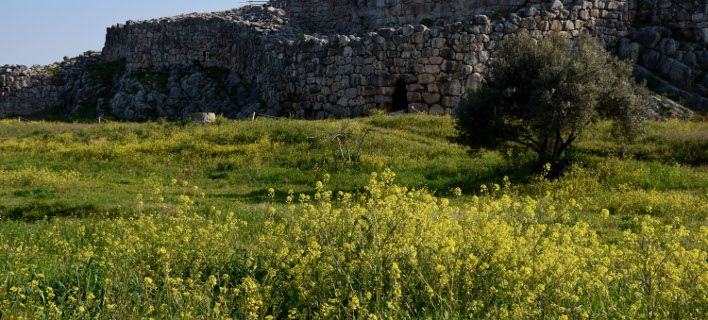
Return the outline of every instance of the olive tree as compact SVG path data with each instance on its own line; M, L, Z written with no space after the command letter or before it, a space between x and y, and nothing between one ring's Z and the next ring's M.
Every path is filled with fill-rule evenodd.
M631 65L614 57L602 49L594 39L586 36L573 40L561 37L549 37L538 40L526 35L514 35L501 40L491 63L487 80L478 90L470 93L457 109L457 125L460 141L474 150L482 148L493 149L515 146L521 146L535 151L541 164L555 164L589 124L600 119L614 120L616 136L631 137L636 134L641 124L644 106L639 87L634 84Z

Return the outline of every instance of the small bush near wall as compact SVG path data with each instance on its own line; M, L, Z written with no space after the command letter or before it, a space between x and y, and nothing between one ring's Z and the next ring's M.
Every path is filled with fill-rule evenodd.
M602 51L593 39L584 37L574 41L559 36L537 40L525 35L509 37L503 42L497 56L491 64L489 80L481 89L475 92L460 106L458 114L458 126L461 141L474 149L489 148L523 147L535 151L541 164L558 163L562 155L576 140L588 124L603 118L615 120L615 137L633 137L638 131L645 108L633 82L631 66Z

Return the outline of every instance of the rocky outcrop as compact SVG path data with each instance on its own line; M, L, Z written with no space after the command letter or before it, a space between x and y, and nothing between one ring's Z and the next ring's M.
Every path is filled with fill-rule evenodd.
M108 116L119 119L134 120L143 120L157 118L185 119L194 112L215 112L233 118L244 118L261 109L260 95L236 74L222 68L205 68L198 66L174 66L146 71L127 71L122 60L112 63L103 61L99 53L89 53L81 57L50 66L21 67L7 67L0 79L4 91L0 101L0 117L19 116L30 117L42 112L45 116L49 113L69 119Z
M230 72L226 69L214 68L205 68L194 66L176 66L149 72L133 72L122 75L117 78L114 85L115 94L107 101L102 101L107 106L97 105L99 110L105 108L111 116L122 119L142 120L154 118L187 119L192 113L203 112L219 113L231 118L245 118L251 116L253 112L260 111L260 96L246 84L239 75Z
M708 51L705 45L680 39L674 35L674 31L666 27L651 26L634 29L629 36L618 41L617 52L619 56L634 62L636 73L639 78L647 81L647 85L655 91L668 96L702 112L708 111L708 73Z
M135 72L195 66L206 68L221 68L239 76L243 83L249 83L253 93L258 95L264 106L258 112L275 115L280 112L281 95L287 84L281 80L285 62L280 55L286 50L284 46L297 40L303 33L294 25L290 24L287 15L283 10L268 6L248 6L244 8L222 12L199 14L192 14L146 21L134 22L113 26L108 30L106 44L103 51L104 56L107 61L125 60L128 72ZM238 108L227 114L238 114ZM251 103L247 102L238 105Z
M620 57L630 60L636 64L636 73L639 78L647 81L648 86L656 91L702 112L708 112L708 73L708 47L708 4L705 0L695 1L638 0L637 10L632 29L627 36L618 41L617 53Z
M696 117L696 113L682 105L668 98L656 95L645 95L645 101L649 107L646 118L654 120L679 119L689 120Z

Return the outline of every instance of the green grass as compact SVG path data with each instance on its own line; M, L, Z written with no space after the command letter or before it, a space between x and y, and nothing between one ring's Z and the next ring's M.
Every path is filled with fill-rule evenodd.
M621 211L662 215L672 206L657 206L658 213L641 206L654 200L639 201L643 198L675 197L694 205L686 208L687 214L673 213L701 224L705 219L705 205L695 205L705 201L708 188L708 126L704 123L681 122L649 123L645 134L633 143L620 143L611 138L609 124L600 124L591 128L570 155L580 165L567 171L566 176L553 182L537 181L532 156L527 154L511 156L494 152L485 152L470 156L465 148L454 143L455 131L452 119L446 117L402 116L329 121L259 120L254 122L222 121L215 125L207 126L178 123L125 123L91 124L41 122L19 123L5 120L0 128L0 217L7 219L33 219L56 216L89 216L93 214L131 215L138 196L174 178L200 187L210 203L231 209L243 203L259 203L265 201L268 188L276 188L280 200L291 189L297 193L309 191L316 180L329 173L334 190L357 191L365 184L370 173L388 168L398 173L400 184L418 188L425 188L444 196L459 186L467 196L477 194L482 184L498 183L507 175L518 192L526 194L548 190L561 194L568 189L585 197L592 211L605 202L621 201L621 195L639 193L643 196L632 198L636 205ZM363 141L360 160L353 164L342 163L336 142L324 138L344 128L351 128L356 135L368 128L373 129ZM582 190L575 190L574 183L582 183Z
M332 215L325 207L314 214L306 207L295 211L286 203L290 193L314 196L315 182L329 175L327 188L336 191L363 192L373 172L395 171L398 185L426 189L462 208L449 210L451 217L467 211L484 212L487 216L460 223L477 231L469 235L444 220L428 222L442 233L425 233L426 241L448 243L440 237L448 233L459 235L458 244L469 236L481 248L502 239L502 234L513 233L521 240L535 237L551 241L553 250L577 250L540 228L551 228L569 236L588 236L588 242L572 244L584 248L591 245L598 259L608 259L616 269L642 250L629 231L654 240L658 249L646 254L677 255L676 261L705 263L705 242L690 240L705 235L708 215L708 124L701 122L650 122L636 142L613 141L608 122L591 126L567 157L575 162L557 178L545 179L537 172L532 155L484 151L472 155L455 143L454 121L448 117L409 115L321 121L278 120L236 121L220 120L213 126L163 122L86 124L82 123L0 121L0 319L9 305L7 316L32 314L12 287L36 294L32 281L54 288L57 299L32 296L45 307L54 302L66 311L63 317L129 318L136 315L187 318L200 314L180 315L180 308L212 312L218 295L210 288L198 287L208 297L182 306L167 298L170 288L142 293L153 285L143 283L148 276L162 286L166 273L206 283L208 275L229 275L223 286L245 289L241 279L256 279L264 291L279 295L263 299L271 312L284 316L284 305L313 312L311 301L325 302L340 286L330 283L307 282L323 275L303 276L301 285L318 285L319 299L296 295L289 288L297 279L268 277L272 269L283 275L300 265L279 262L278 240L309 253L308 241L328 242L335 261L343 244L331 236L363 232L362 243L372 240L356 225L362 221ZM648 293L636 311L620 298L636 288L628 278L611 288L611 297L587 297L591 312L611 312L642 317L658 303L667 317L705 315L704 302L694 309L665 305ZM418 295L421 283L403 284L410 304L399 314L375 304L368 307L382 315L456 317L454 294L428 301ZM438 200L423 195L371 207L373 217L400 208L402 215L425 220ZM342 162L337 142L327 138L345 129L358 136L371 129L363 142L359 160L351 163ZM383 231L382 237L401 236L399 249L418 235L415 223L402 221L412 229ZM492 317L504 317L503 300L491 300L489 308L473 311ZM391 268L384 251L369 268ZM332 225L309 224L308 214L320 215ZM411 277L421 271L400 263L403 274ZM173 309L153 313L147 309L162 303ZM506 276L490 274L479 279L493 283ZM429 259L440 259L446 252L434 249ZM607 299L624 306L619 309L603 306ZM665 258L663 267L677 267L674 258ZM171 252L168 260L156 253L161 247ZM510 255L504 268L520 267ZM300 261L305 269L326 265ZM652 229L676 227L657 236ZM530 219L516 204L538 215ZM453 197L453 188L462 188L463 197ZM548 314L563 314L552 303ZM672 249L676 242L686 247L686 252ZM232 307L243 312L250 306L239 304ZM702 293L700 285L686 299ZM657 224L647 223L642 216L651 216ZM351 274L361 282L369 276ZM614 249L627 251L618 259ZM603 209L609 210L609 219L600 215ZM554 267L539 267L540 275ZM568 301L549 296L547 301ZM116 314L106 311L117 304ZM98 297L100 304L92 303L90 297ZM501 206L497 220L494 206ZM682 227L692 234L684 238ZM385 285L374 290L393 290ZM696 287L682 282L680 288ZM605 251L604 244L617 245ZM500 261L490 256L492 266ZM436 273L427 269L425 277ZM381 228L392 228L382 221Z

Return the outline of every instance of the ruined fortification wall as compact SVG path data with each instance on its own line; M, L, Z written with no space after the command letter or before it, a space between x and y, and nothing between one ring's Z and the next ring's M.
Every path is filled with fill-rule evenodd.
M522 0L360 0L335 0L331 1L313 0L277 0L270 3L283 8L300 24L309 32L350 33L363 30L374 30L381 27L390 26L399 26L405 24L419 24L424 21L431 22L452 22L470 19L479 14L485 14L490 15L497 11L506 12L515 11L530 1Z
M179 65L197 65L205 67L216 67L229 69L240 75L260 94L267 105L274 107L280 105L279 92L283 92L284 84L276 78L283 68L282 59L278 58L278 43L296 38L297 30L288 24L284 11L270 7L253 6L240 10L203 14L195 14L138 22L130 22L109 28L103 53L107 61L125 60L128 71L144 70Z
M59 103L61 96L61 88L63 84L50 78L46 67L34 68L30 68L23 66L11 66L7 65L0 68L0 118L11 115L14 116L27 115L47 109ZM23 89L31 88L27 90Z
M487 16L481 15L459 22L444 24L430 28L420 24L385 28L349 36L333 34L307 35L298 29L299 25L288 24L283 13L277 13L278 21L268 16L248 21L222 13L198 18L188 16L122 25L109 30L104 54L108 60L125 59L129 69L153 68L166 65L198 63L208 66L226 67L241 74L261 90L268 112L306 117L349 116L363 115L373 108L392 109L394 95L404 95L411 110L439 113L449 112L457 105L464 93L478 85L495 43L506 35L522 31L541 37L556 34L575 36L587 31L611 42L624 35L629 25L627 2L609 0L592 2L566 7L560 2L532 6L493 21Z
M223 113L237 117L252 112L313 118L358 116L368 113L371 109L427 111L433 113L450 113L467 92L480 84L497 42L507 35L525 31L538 38L556 34L574 37L586 32L596 36L609 47L620 44L620 55L635 60L651 76L671 85L674 96L705 105L704 93L708 80L704 72L708 59L704 44L685 44L671 40L670 29L630 30L636 16L671 17L675 28L697 29L692 22L705 20L699 10L706 0L686 1L686 5L666 5L662 0L532 0L474 1L412 0L273 0L280 9L269 6L251 6L225 12L194 14L117 25L109 28L101 60L109 63L124 62L127 72L109 79L109 88L99 88L96 94L112 113L125 118L142 118L141 113L156 111L158 116L175 117L199 108L239 109ZM55 77L43 68L26 69L8 66L0 78L0 116L41 111L73 99L70 92L82 87L83 76ZM226 69L228 75L210 76L210 67ZM223 85L222 91L249 89L253 94L214 92ZM72 70L71 63L59 69ZM214 104L208 100L230 101ZM246 102L234 101L247 96ZM693 12L688 21L685 12ZM144 83L148 77L154 83Z
M374 30L381 27L396 26L407 24L425 24L429 26L473 19L475 15L484 14L491 17L505 17L508 13L515 12L525 7L536 6L545 8L562 7L569 12L582 14L582 20L587 20L591 14L595 14L595 21L599 29L605 31L626 29L626 23L614 23L618 20L626 22L634 12L634 1L620 0L596 0L592 1L574 0L415 0L337 0L333 1L311 0L273 0L272 4L286 9L294 21L304 27L308 32L325 33L353 33L364 30ZM581 12L583 8L596 11ZM570 18L562 15L562 19Z
M56 108L71 102L79 96L81 92L71 92L73 87L80 87L83 83L82 75L86 68L100 59L100 54L89 52L79 57L65 60L48 66L35 66L31 67L6 65L0 67L0 118L11 116L28 116Z

